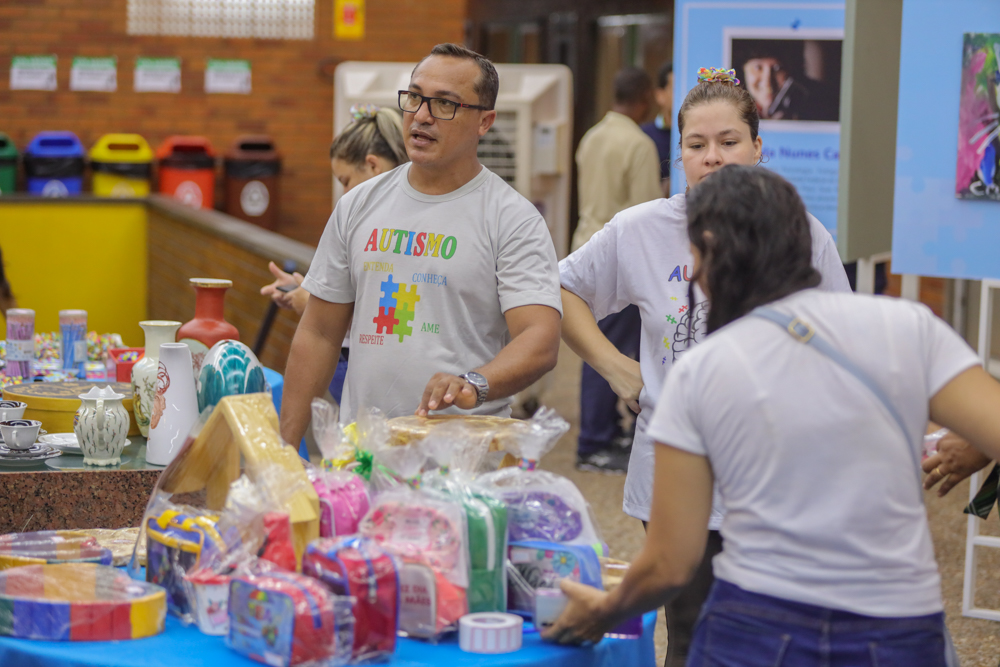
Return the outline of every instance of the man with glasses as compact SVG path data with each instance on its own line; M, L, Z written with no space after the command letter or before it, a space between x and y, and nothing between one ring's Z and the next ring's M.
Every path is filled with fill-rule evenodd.
M455 44L438 45L413 71L408 89L398 92L409 163L360 184L340 199L322 237L303 287L312 295L295 334L287 365L280 429L286 442L298 442L308 425L311 398L322 395L333 373L342 340L353 314L351 357L341 409L341 421L353 421L359 409L377 407L388 417L443 410L507 416L510 397L554 367L559 346L561 302L555 251L545 222L534 206L477 160L478 141L493 126L499 79L488 59Z

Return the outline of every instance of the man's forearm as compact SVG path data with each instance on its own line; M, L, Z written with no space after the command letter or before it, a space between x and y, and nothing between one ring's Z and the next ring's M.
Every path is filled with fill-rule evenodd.
M550 333L544 330L538 331L529 328L513 339L498 354L493 360L476 370L488 379L490 387L488 400L495 400L508 397L526 388L555 367L558 353L558 330L553 343Z

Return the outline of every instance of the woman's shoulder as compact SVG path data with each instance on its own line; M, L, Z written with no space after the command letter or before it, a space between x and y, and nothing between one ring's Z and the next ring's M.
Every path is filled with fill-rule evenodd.
M608 225L623 232L675 229L679 229L686 235L687 223L685 201L685 196L681 194L668 198L659 198L624 209L614 216Z

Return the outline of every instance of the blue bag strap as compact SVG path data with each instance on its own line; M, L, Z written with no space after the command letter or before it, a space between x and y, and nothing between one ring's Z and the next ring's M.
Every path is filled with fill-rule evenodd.
M794 339L813 348L840 366L868 388L883 405L896 422L903 435L907 450L910 455L917 473L918 482L922 489L922 480L920 464L915 449L911 446L910 437L903 419L887 395L868 373L858 366L839 350L817 334L812 326L796 317L782 313L773 309L761 306L751 311L750 315L770 321L785 329Z

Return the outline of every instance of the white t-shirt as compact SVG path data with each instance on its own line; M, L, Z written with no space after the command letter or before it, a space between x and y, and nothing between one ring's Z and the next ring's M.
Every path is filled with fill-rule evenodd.
M510 339L504 312L525 305L546 305L562 313L555 250L544 220L532 204L486 167L466 185L446 195L432 196L418 192L408 182L409 163L358 185L340 199L326 227L303 287L317 297L334 303L355 303L350 345L351 353L341 410L343 419L353 420L359 408L378 407L388 418L411 413L418 407L427 382L435 372L461 374L490 362ZM508 399L488 402L471 413L508 416Z
M688 310L688 283L694 269L687 229L685 194L638 205L620 212L582 247L559 263L561 285L584 300L599 321L633 303L641 309L642 327L639 359L644 387L639 398L640 407L624 493L623 509L625 513L647 521L652 500L654 444L646 432L668 371L682 353L705 338L708 305L699 289L693 314L692 337L688 338L688 324L692 314ZM822 274L821 289L848 292L850 287L833 240L821 223L810 215L813 266ZM717 529L722 516L719 510L713 512L710 528Z
M980 362L969 346L923 305L892 298L828 293L807 289L770 305L776 310L800 318L875 380L905 421L909 443L882 402L854 376L827 357L796 340L779 326L757 317L744 317L720 329L678 363L668 378L648 431L655 440L709 458L727 512L721 527L725 551L714 559L715 576L746 589L776 597L874 616L913 616L941 612L940 585L917 468L931 397L958 374Z

